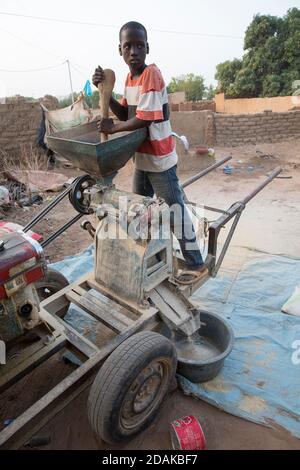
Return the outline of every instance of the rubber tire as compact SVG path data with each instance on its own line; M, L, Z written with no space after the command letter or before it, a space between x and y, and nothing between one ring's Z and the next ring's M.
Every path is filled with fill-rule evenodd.
M154 419L174 379L177 365L177 357L176 350L172 342L160 334L149 331L143 331L132 336L126 340L117 348L113 352L104 363L97 375L91 388L88 400L88 417L92 428L98 437L108 443L112 444L126 441L146 428ZM141 371L154 359L159 357L163 357L169 360L171 367L171 372L165 394L163 395L150 415L137 427L124 434L119 422L119 414L121 410L123 401L126 395L128 390Z
M51 294L49 296L53 294L58 292L69 285L68 281L63 274L56 270L51 268L47 268L46 274L44 278L36 282L35 285L40 301L45 300L48 296L44 296L41 291L48 287L51 291ZM66 314L69 308L69 304L57 313L57 317L63 318Z

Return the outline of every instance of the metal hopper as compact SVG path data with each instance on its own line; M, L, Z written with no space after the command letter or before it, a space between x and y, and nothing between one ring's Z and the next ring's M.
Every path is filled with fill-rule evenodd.
M69 160L73 165L90 174L96 177L106 177L121 169L134 154L147 137L147 129L145 128L130 132L124 132L109 136L108 142L101 143L96 121L76 127L74 128L57 132L50 136L46 136L49 148Z

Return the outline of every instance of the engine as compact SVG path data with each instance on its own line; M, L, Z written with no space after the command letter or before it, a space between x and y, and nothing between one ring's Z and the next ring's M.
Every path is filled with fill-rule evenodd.
M39 322L39 298L34 283L44 278L46 270L46 264L42 248L39 243L21 231L10 233L0 230L0 339L7 343L20 336L27 330L33 329Z

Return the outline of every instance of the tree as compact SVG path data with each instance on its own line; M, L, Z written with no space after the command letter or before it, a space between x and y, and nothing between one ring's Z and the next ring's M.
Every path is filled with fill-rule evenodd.
M204 97L208 100L213 100L215 95L217 92L216 88L211 84L207 89L206 87L206 90L204 94Z
M59 101L59 108L64 108L72 105L73 101L72 100L72 94L69 94L69 95L65 97L60 100ZM76 101L79 96L79 93L75 92L74 93L74 101Z
M293 84L300 76L300 10L292 7L283 18L269 15L255 15L245 34L244 47L245 52L243 58L224 62L217 66L215 77L218 81L218 89L229 97L258 97L291 95L293 91Z
M88 97L89 96L85 96L85 100L87 104L90 108L95 109L99 108L99 92L98 90L94 90L92 94L92 96Z
M85 96L84 98L86 103L90 108L94 109L98 109L99 107L99 92L98 90L94 90L92 94L92 96ZM59 108L64 108L69 106L72 105L72 96L71 94L66 97L60 100L59 103ZM121 95L113 92L113 97L118 100L123 96ZM74 101L76 101L80 94L81 93L75 92L74 93Z
M170 83L167 88L168 93L172 93L180 91L184 91L186 93L186 97L187 101L195 101L202 100L204 93L206 88L204 82L204 78L200 75L196 75L191 73L189 74L180 76L176 78L172 78Z
M233 97L234 93L232 86L234 83L237 73L241 70L242 66L242 61L238 59L233 59L235 60L229 61L229 60L217 65L215 79L218 80L218 91L223 92Z

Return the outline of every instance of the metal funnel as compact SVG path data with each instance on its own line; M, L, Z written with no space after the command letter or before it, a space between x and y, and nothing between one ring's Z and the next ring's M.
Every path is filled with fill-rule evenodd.
M148 132L146 128L141 129L131 132L120 133L109 136L109 141L101 143L96 121L93 122L55 133L47 137L48 147L52 150L66 158L75 166L94 176L101 177L106 177L121 169L134 154L146 138Z

